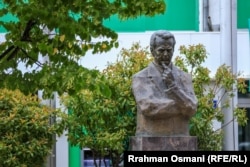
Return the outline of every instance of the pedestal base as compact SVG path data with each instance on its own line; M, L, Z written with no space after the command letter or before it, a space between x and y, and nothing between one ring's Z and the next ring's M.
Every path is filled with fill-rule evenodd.
M134 136L130 138L130 150L133 151L193 151L197 150L197 137L192 136L176 137L165 136L153 137L146 137L138 136Z

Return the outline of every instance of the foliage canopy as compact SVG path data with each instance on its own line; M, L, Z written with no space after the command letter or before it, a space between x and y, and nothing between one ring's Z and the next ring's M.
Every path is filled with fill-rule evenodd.
M180 50L181 56L177 56L175 59L175 64L185 71L192 75L193 81L194 90L198 100L198 106L196 114L190 121L190 134L198 137L198 146L199 150L213 151L217 151L222 149L222 144L223 132L222 128L214 129L213 121L217 121L222 124L222 127L226 125L231 122L224 122L223 111L231 107L233 108L234 117L232 121L237 118L238 124L244 126L247 122L246 110L236 107L232 106L230 102L237 92L237 91L245 93L246 89L246 86L243 78L240 78L240 73L234 74L229 66L227 66L224 64L218 67L216 71L215 76L210 76L210 70L206 67L202 66L207 57L207 53L205 47L201 44L196 45L182 46L181 45Z
M84 87L91 87L94 89L101 90L102 85L97 85L90 81L90 86L85 83L86 79L92 79L96 77L96 71L90 71L80 66L77 61L89 51L94 53L101 52L105 52L118 45L117 38L117 33L105 26L102 22L115 14L122 19L135 18L142 15L151 16L165 12L165 4L164 0L73 0L68 1L60 0L2 0L0 11L0 18L11 14L15 19L8 22L4 21L0 21L0 25L7 30L6 41L0 44L0 87L6 87L10 89L19 89L26 94L35 92L38 90L44 90L45 94L49 96L55 90L61 94L65 92L72 94ZM29 69L24 73L19 67L20 63Z

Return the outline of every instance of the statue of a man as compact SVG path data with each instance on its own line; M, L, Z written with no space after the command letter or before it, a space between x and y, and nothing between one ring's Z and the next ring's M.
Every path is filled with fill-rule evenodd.
M154 58L154 61L150 63L147 67L133 76L132 85L133 94L134 94L137 105L137 123L136 136L189 136L189 126L188 126L190 118L195 114L197 107L197 100L193 88L191 75L186 73L175 66L171 62L174 51L175 41L175 37L170 32L163 30L159 30L152 34L150 41L150 50Z

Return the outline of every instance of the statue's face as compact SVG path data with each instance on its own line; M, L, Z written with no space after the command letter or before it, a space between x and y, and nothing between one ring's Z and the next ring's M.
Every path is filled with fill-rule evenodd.
M160 65L162 65L164 63L165 65L169 65L171 61L174 51L173 44L173 39L171 38L167 40L161 38L157 38L155 42L155 47L153 51L153 55L156 63Z

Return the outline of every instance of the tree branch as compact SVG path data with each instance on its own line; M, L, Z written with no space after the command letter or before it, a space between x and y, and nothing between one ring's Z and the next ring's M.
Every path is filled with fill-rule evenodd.
M36 64L40 67L44 66L43 65L42 63L34 59L28 55L28 54L24 49L20 48L21 51L29 58L35 62L35 64Z

